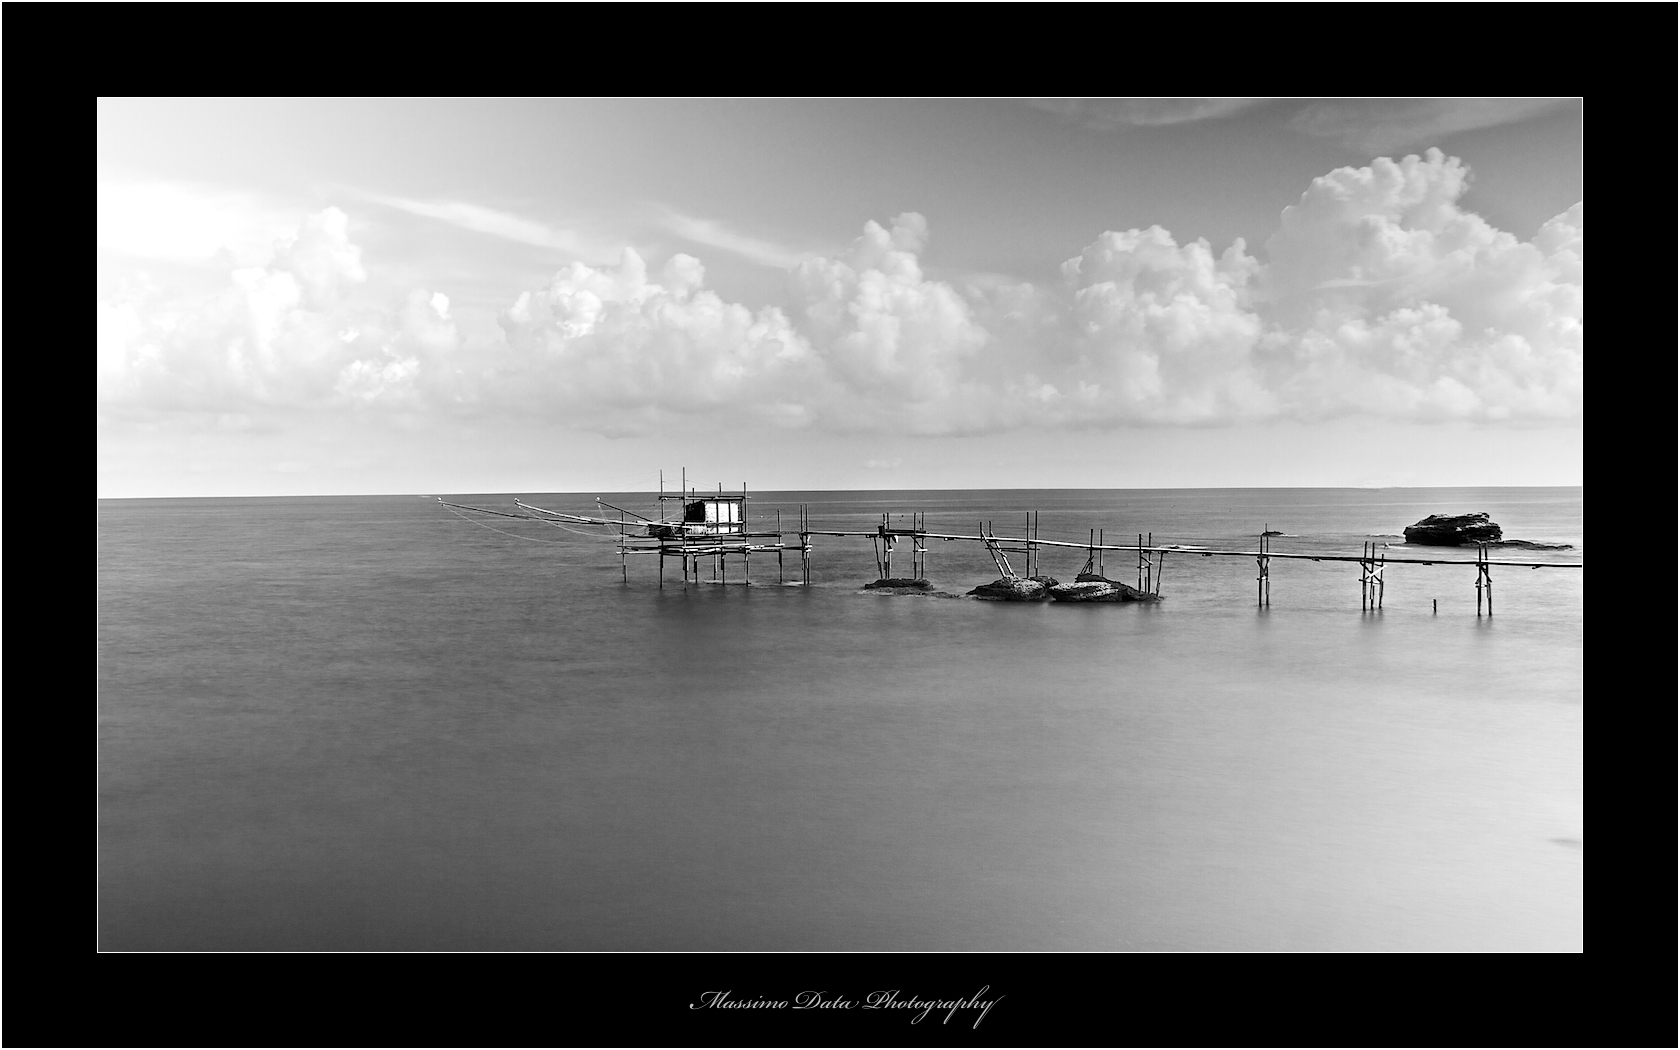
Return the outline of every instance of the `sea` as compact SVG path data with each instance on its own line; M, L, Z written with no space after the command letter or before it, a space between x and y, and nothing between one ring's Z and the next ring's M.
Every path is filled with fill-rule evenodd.
M749 494L752 531L784 531L787 546L684 578L677 562L616 552L617 528L539 523L451 509L438 501L518 514L513 499L576 515L659 516L654 493L440 493L409 495L96 501L97 945L104 951L974 952L1583 951L1584 850L1584 568L1492 567L1493 614L1478 606L1475 565L1386 563L1381 609L1362 608L1358 563L1274 558L1263 606L1254 559L1172 551L1150 568L1159 603L1009 603L965 596L1000 573L985 546L968 538L927 542L928 595L864 591L881 570L870 539L814 536L804 583L796 523L831 532L908 527L915 513L933 533L1044 539L1033 570L1066 581L1083 569L1094 529L1105 541L1252 551L1267 530L1274 552L1474 560L1474 551L1406 546L1401 529L1427 515L1487 512L1507 536L1571 550L1493 549L1498 561L1584 562L1582 488L769 492ZM1135 585L1137 553L1106 551L1105 575ZM910 576L909 540L899 542L892 575Z

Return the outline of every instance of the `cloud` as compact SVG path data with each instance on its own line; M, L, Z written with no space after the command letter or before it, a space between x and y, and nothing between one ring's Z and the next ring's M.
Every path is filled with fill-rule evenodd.
M699 259L679 253L657 267L627 248L614 265L565 264L545 286L508 295L495 337L463 338L444 292L416 287L389 303L364 303L367 272L344 213L333 208L306 218L262 266L233 269L213 293L181 293L136 278L119 282L97 303L100 405L237 414L262 406L538 415L603 434L632 434L671 424L693 432L761 423L863 434L974 434L1020 427L1214 426L1246 421L1376 415L1408 420L1577 421L1582 417L1584 207L1577 203L1525 241L1459 207L1472 173L1459 160L1434 151L1325 173L1285 210L1263 253L1178 239L1160 226L1102 233L1063 265L1060 282L1032 284L994 276L934 279L921 262L932 232L920 213L866 224L851 245L787 269L786 305L751 308L710 291Z
M811 254L798 252L787 247L741 234L728 228L719 222L686 215L669 208L655 208L656 221L669 232L694 243L720 249L764 266L780 269L793 268Z
M1327 173L1285 212L1262 262L1239 241L1219 253L1203 240L1181 244L1162 227L1105 233L1064 266L1061 287L1041 287L1004 280L942 281L927 277L920 262L930 232L923 216L907 212L886 225L870 222L846 251L801 262L790 274L790 315L775 317L777 346L794 347L795 368L778 354L743 353L733 357L731 394L799 408L786 418L836 431L961 434L1023 426L1218 425L1241 421L1371 414L1422 420L1575 419L1582 404L1581 206L1551 221L1532 242L1522 241L1458 207L1471 175L1461 162L1433 152ZM664 375L705 375L726 340L652 341L639 328L616 333L593 325L587 366L570 371L570 402L658 403L671 413L724 404L709 393L686 399L661 393ZM559 276L556 288L583 288L583 272ZM620 385L628 374L642 377L636 393ZM553 332L569 323L556 313Z
M500 319L511 352L498 394L528 410L560 415L578 425L616 434L633 433L668 416L708 413L720 419L756 418L795 426L808 420L804 394L811 388L809 346L778 308L750 310L703 289L704 271L697 258L674 255L655 280L636 251L625 249L617 268L598 268L575 262L558 272L547 288L521 293Z
M1315 103L1304 108L1290 121L1290 128L1313 136L1339 139L1346 147L1370 155L1434 145L1443 137L1460 132L1512 123L1551 112L1579 101L1566 98L1464 98L1460 99L1368 99Z
M133 410L235 413L254 407L294 407L419 401L413 390L421 361L449 353L460 341L432 295L418 290L398 309L371 312L348 302L349 292L368 279L359 248L350 241L348 215L334 207L309 216L274 247L269 264L230 270L222 287L209 294L181 293L136 279L122 281L96 307L97 395L101 405Z
M839 257L808 260L793 273L792 286L798 313L833 386L824 394L824 414L829 424L847 429L889 425L893 420L910 429L943 429L947 414L962 405L978 408L990 391L977 381L975 360L992 338L968 300L950 284L925 279L917 257L929 235L925 218L917 213L904 213L893 220L890 229L869 221L860 237Z
M474 232L518 243L549 249L569 255L584 258L607 258L614 253L592 239L574 231L554 228L540 222L475 204L457 201L421 201L395 196L372 193L359 193L362 198L406 213L432 219Z
M1266 243L1270 261L1260 278L1270 326L1256 359L1289 412L1302 419L1359 412L1416 419L1580 418L1584 355L1582 246L1583 204L1549 221L1532 242L1524 242L1456 205L1469 183L1469 170L1434 149L1424 156L1377 160L1367 167L1339 169L1315 181L1298 203L1284 210L1279 230Z
M1074 309L1066 340L1078 356L1061 370L1062 383L1079 392L1070 415L1087 422L1144 421L1162 423L1228 422L1271 415L1276 405L1255 371L1251 354L1265 326L1248 287L1260 268L1240 239L1218 257L1205 240L1181 246L1159 226L1104 235L1063 267L1073 291Z
M258 265L268 260L274 242L296 227L299 213L270 205L251 195L180 183L100 181L96 187L96 248L138 258L202 263L227 250L240 265Z
M1025 100L1028 105L1055 114L1065 122L1078 124L1094 130L1114 130L1129 127L1151 127L1227 118L1268 100L1261 98L1037 98Z

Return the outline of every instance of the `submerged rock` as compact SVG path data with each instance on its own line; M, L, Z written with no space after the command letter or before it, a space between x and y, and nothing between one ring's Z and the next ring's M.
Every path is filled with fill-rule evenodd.
M1049 587L1057 582L1048 577L1035 577L1028 579L999 579L991 583L981 585L968 592L969 595L986 600L1015 601L1042 601L1048 598Z
M1422 545L1457 546L1502 540L1502 529L1484 512L1457 516L1432 515L1403 530L1406 542Z
M923 579L895 578L889 578L873 581L864 585L862 589L871 590L885 589L897 591L920 590L932 590L932 585L930 581Z
M1574 550L1573 544L1554 544L1523 540L1501 540L1488 544L1494 547L1523 549L1528 550Z
M1073 602L1106 602L1159 601L1159 597L1096 574L1080 573L1075 583L1057 585L1050 589L1050 597L1056 601Z

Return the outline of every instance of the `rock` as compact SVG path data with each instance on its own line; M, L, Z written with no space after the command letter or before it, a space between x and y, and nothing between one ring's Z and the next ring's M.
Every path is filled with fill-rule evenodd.
M888 589L897 591L902 590L932 590L931 582L924 579L889 578L873 581L862 586L865 590Z
M987 600L1014 601L1042 601L1047 599L1049 586L1042 581L1049 577L1039 577L1030 579L1000 579L988 584L983 584L967 593L971 596Z
M1502 529L1496 524L1491 522L1486 512L1456 516L1432 515L1403 530L1406 542L1421 545L1456 546L1498 541L1502 538Z
M1160 600L1157 596L1143 592L1133 587L1095 574L1081 573L1075 583L1058 585L1050 589L1050 597L1056 601L1073 602L1107 602L1156 601Z
M1572 550L1575 548L1570 544L1554 544L1523 540L1502 540L1488 544L1489 546L1530 550Z

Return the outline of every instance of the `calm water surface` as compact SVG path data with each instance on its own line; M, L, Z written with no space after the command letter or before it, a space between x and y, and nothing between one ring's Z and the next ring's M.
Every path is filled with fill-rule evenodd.
M418 497L99 501L97 508L99 929L103 949L1044 950L1581 950L1583 946L1583 569L1494 569L1498 615L1477 617L1473 567L1390 565L1384 611L1361 613L1355 564L1274 561L1271 609L1256 610L1252 560L1168 556L1161 605L1012 604L859 593L876 569L867 541L817 538L814 587L777 586L774 557L754 558L751 586L682 586L673 564L659 589L656 559L632 560L626 585L610 540L494 519L495 532ZM1036 508L1043 539L1133 539L1251 549L1262 526L1284 531L1273 551L1355 555L1369 538L1406 557L1399 530L1427 514L1488 510L1510 537L1576 545L1564 554L1499 553L1512 560L1581 560L1584 493L1579 489L766 493L752 501L755 527L807 504L819 528L867 528L883 514L924 510L934 531L1014 530ZM957 593L997 576L979 544L932 542L928 576ZM1070 580L1086 554L1045 551L1043 571ZM518 494L552 509L590 512L591 496ZM654 514L649 496L604 494L613 503ZM451 495L452 501L506 507L512 496ZM1132 562L1108 555L1108 575L1131 581Z

